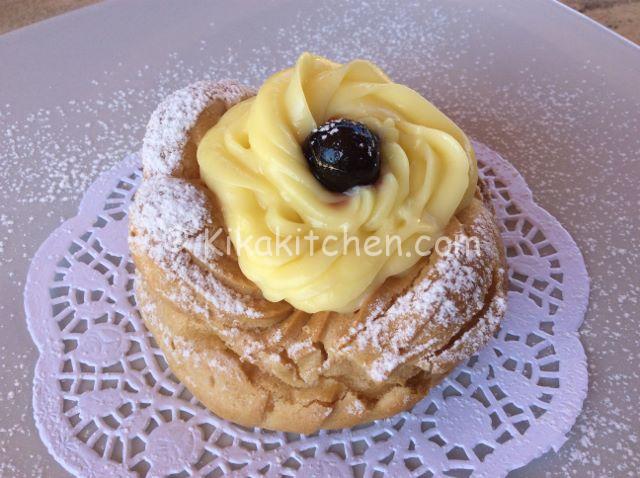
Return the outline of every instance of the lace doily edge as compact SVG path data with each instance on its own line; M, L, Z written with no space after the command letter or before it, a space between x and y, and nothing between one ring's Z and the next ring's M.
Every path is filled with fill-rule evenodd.
M121 175L140 165L139 153L133 153L103 173L92 183L83 196L79 206L77 215L65 221L48 236L35 253L28 271L24 295L24 303L28 329L39 350L39 356L35 367L33 403L35 422L41 438L52 456L65 458L59 463L69 472L76 473L86 469L89 464L83 459L82 454L67 446L56 447L50 438L58 435L64 431L46 426L47 420L43 418L50 412L45 405L55 406L55 399L39 399L38 389L44 388L38 384L38 378L54 371L48 371L46 364L56 362L46 359L60 347L46 347L51 335L46 328L36 326L36 318L49 313L42 308L48 308L48 290L45 284L50 278L43 275L43 265L51 265L50 247L62 237L70 237L90 226L93 216L89 214L101 202L96 200L104 197L119 182ZM570 399L569 409L576 411L544 446L537 449L536 458L551 450L558 451L566 442L569 433L581 411L587 392L588 384L587 357L580 338L579 330L588 306L590 282L582 254L568 231L549 213L535 202L533 195L520 173L507 161L501 158L498 154L482 144L474 141L474 147L499 157L493 166L500 171L500 175L518 183L519 194L514 195L514 200L527 205L527 213L536 217L540 224L547 224L559 233L564 244L570 249L565 257L585 280L575 283L572 307L576 307L578 320L568 324L562 332L568 336L574 344L573 353L579 353L578 361L584 366L579 369L579 377L570 393L565 393L565 399ZM509 466L497 466L507 472L524 466L532 461L528 457L523 460L519 449L529 445L522 442L519 447L511 446L509 452L510 460L500 459L509 462ZM116 476L134 476L114 463L103 470ZM58 442L69 444L63 439ZM478 476L484 476L481 471Z

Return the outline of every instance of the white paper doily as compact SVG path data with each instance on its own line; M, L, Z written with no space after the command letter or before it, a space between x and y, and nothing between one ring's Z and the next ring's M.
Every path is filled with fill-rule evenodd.
M587 361L577 333L588 302L588 277L581 254L569 235L553 217L536 205L522 177L507 162L481 144L474 143L482 174L493 194L508 257L511 282L507 316L499 333L482 352L460 367L409 412L363 426L307 436L240 427L219 418L201 406L169 371L162 354L140 319L133 294L133 268L127 248L127 209L140 178L139 158L133 154L98 179L85 194L77 216L64 223L40 246L29 271L25 292L25 306L29 329L41 353L35 369L33 400L35 418L41 437L54 457L69 471L82 477L237 476L364 477L445 476L501 477L552 449L559 450L580 411L587 391Z

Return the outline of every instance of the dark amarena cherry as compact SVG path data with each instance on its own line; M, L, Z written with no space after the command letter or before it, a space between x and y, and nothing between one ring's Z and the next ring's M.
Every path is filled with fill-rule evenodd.
M361 123L346 119L336 119L328 122L311 132L303 144L303 152L313 175L328 190L336 192L343 192L355 186L372 184L378 179L380 172L380 141L377 135Z

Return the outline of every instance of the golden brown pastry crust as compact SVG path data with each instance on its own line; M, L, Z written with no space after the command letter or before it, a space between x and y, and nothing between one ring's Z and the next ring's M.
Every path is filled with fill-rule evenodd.
M130 211L130 247L136 267L136 299L146 324L164 352L173 372L203 404L219 415L240 424L308 434L322 428L342 428L385 417L411 407L458 364L478 351L496 331L505 311L507 286L505 256L487 193L480 187L472 203L453 218L444 232L455 244L445 254L426 257L402 276L390 278L355 312L347 315L330 312L307 314L284 302L272 303L263 298L258 288L242 275L234 256L205 256L203 245L213 231L224 226L214 195L200 182L195 152L200 138L230 106L254 94L252 90L230 81L197 83L171 95L154 112L148 126L142 153L144 177ZM481 239L478 252L469 254L463 242L471 237ZM223 233L212 242L223 250L226 238Z

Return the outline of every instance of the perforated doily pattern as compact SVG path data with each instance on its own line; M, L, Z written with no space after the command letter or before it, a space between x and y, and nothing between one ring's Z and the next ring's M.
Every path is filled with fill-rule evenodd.
M33 401L36 424L51 453L68 470L80 476L289 476L363 476L367 477L440 476L500 476L561 445L581 409L588 383L585 354L577 334L588 300L588 278L580 252L566 231L548 213L536 206L524 181L513 167L481 144L475 144L482 173L493 195L509 260L510 286L508 313L501 330L484 350L456 370L411 411L356 428L304 436L240 427L217 417L201 406L174 376L139 315L133 294L133 267L127 248L127 209L140 178L139 159L134 154L103 175L87 190L76 217L59 227L38 250L30 269L24 295L29 328L41 354L36 366Z

